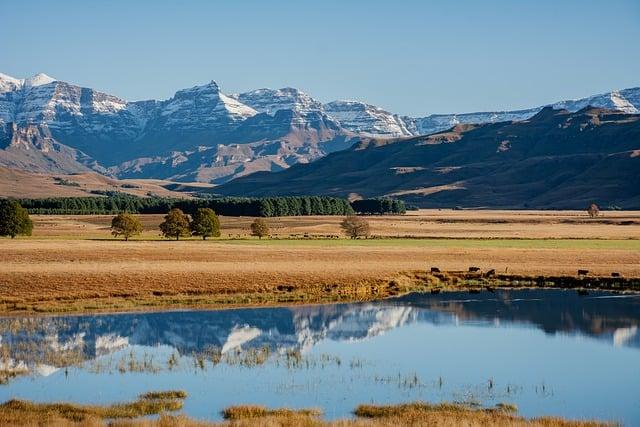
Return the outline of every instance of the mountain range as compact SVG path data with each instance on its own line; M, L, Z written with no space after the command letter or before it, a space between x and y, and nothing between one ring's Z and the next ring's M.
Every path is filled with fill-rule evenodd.
M437 115L414 118L391 113L381 108L358 101L338 101L323 103L294 88L256 90L239 94L225 94L215 82L177 91L174 96L166 100L126 101L115 96L55 79L43 74L21 80L0 73L0 166L32 172L66 174L92 171L114 178L154 178L185 182L195 181L219 184L257 172L279 172L294 165L314 162L332 153L344 151L351 153L359 147L384 145L389 141L402 141L442 131L457 125L527 120L539 113L542 106L527 110ZM613 109L630 116L640 112L640 88L631 88L573 101L562 101L551 106L573 112L592 106Z
M20 80L0 73L0 167L45 174L67 174L94 172L115 179L155 179L216 184L215 193L234 195L309 194L334 194L344 196L394 196L427 208L455 205L475 207L577 207L590 200L629 208L640 206L640 199L630 186L638 181L638 149L637 118L640 113L640 88L633 88L522 110L406 117L360 101L321 102L296 88L261 89L239 94L225 94L215 81L178 91L168 100L126 101L115 96L62 81L43 74ZM587 191L573 193L578 187L572 183L581 183Z

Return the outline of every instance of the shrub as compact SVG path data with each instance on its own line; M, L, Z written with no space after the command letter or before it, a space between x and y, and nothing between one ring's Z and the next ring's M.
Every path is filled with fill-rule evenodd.
M600 213L600 210L597 204L593 203L588 207L587 211L588 215L592 218L593 218L597 217Z
M16 200L2 200L0 203L0 236L9 236L13 239L18 235L25 235L29 236L32 234L33 224L26 209L24 209Z
M263 237L268 236L269 232L269 228L267 223L264 219L258 218L252 222L251 226L251 235L259 237L260 240Z
M359 237L368 237L370 233L370 227L369 222L362 218L355 216L348 216L341 222L340 226L346 235L352 239L355 239Z

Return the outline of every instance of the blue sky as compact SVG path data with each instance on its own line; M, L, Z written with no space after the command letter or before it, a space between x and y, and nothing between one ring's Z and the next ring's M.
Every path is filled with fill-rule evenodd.
M19 78L43 72L59 79L102 90L130 100L170 97L176 90L215 79L228 94L263 87L299 87L322 101L337 99L357 99L376 104L398 113L418 115L528 107L568 98L576 98L617 88L640 86L640 0L596 1L585 0L487 1L476 0L440 1L317 0L313 1L161 1L58 1L6 0L0 6L0 71Z

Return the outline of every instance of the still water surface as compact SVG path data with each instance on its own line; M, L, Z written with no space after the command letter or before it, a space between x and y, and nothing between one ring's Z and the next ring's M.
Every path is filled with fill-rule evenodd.
M21 373L0 386L0 400L19 398L40 401L71 401L83 403L108 403L132 399L144 391L182 389L188 392L183 412L200 419L220 419L220 410L227 406L247 403L271 406L320 407L328 419L347 417L358 403L388 403L408 401L467 401L490 405L500 402L515 403L524 416L558 415L574 418L595 418L620 421L628 425L640 425L640 296L601 292L582 297L571 291L541 290L517 290L480 293L413 294L397 299L372 303L233 310L0 319L3 369Z

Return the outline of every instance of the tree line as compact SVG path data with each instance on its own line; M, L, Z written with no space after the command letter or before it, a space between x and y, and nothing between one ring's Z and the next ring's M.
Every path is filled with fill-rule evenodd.
M247 216L266 217L322 215L382 214L402 214L407 212L403 201L389 199L367 199L350 202L345 199L326 196L301 196L252 198L230 197L185 199L154 197L139 197L121 193L111 193L103 197L64 197L37 199L18 199L19 204L32 214L115 214L123 212L138 214L161 214L177 208L192 216L198 209L208 208L223 216Z
M180 208L171 208L164 217L164 221L158 225L163 237L178 240L182 237L198 236L205 240L209 237L220 237L220 222L216 213L211 208L199 208L191 215L185 214ZM0 199L0 236L9 236L13 238L19 235L32 235L33 223L27 211L15 200ZM131 213L121 212L112 218L111 225L111 234L115 237L122 237L127 241L132 237L142 234L144 227L139 217ZM370 230L368 221L350 214L345 217L340 226L345 234L352 239L369 236ZM250 225L251 235L261 238L269 235L269 225L264 218L255 218Z
M362 214L405 214L407 209L404 202L400 200L387 198L375 198L371 199L367 199L355 200L351 202L351 206L355 213Z

